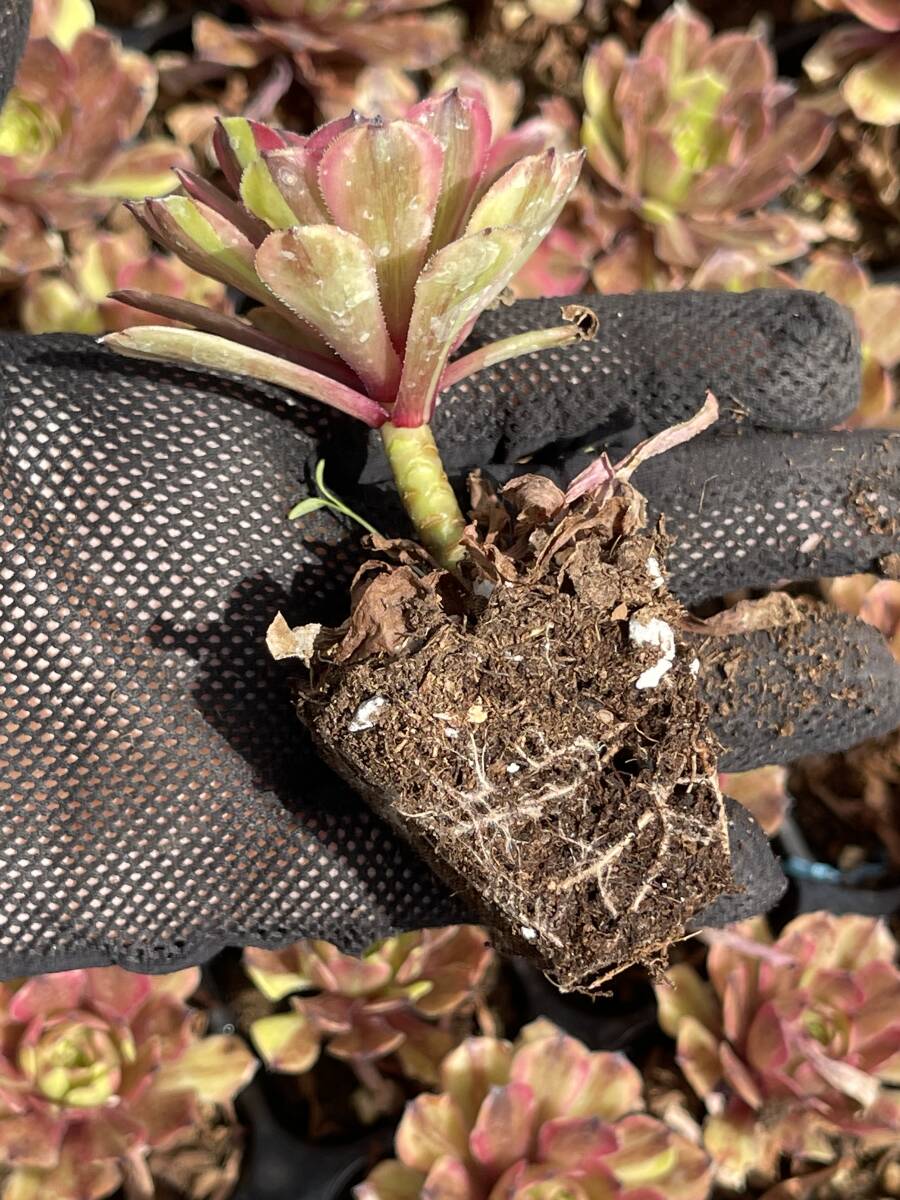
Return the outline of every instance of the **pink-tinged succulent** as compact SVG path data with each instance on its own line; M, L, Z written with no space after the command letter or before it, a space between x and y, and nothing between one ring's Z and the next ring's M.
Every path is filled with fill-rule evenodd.
M719 784L723 793L737 800L749 810L756 821L770 837L780 829L791 802L790 795L787 790L787 771L785 767L774 765L767 765L749 771L720 773Z
M69 236L69 252L61 272L33 274L25 280L21 292L20 320L24 330L31 333L65 332L98 333L125 329L139 323L170 323L163 318L135 313L134 309L107 296L112 290L132 288L158 292L172 298L200 304L218 312L230 313L232 309L224 285L194 271L174 256L152 252L149 238L139 226L120 231L106 231L90 228L74 231Z
M135 143L156 95L156 73L145 55L123 49L120 43L100 29L86 28L77 35L67 51L49 38L32 39L27 46L13 87L0 114L0 252L6 273L11 276L33 270L36 258L47 265L48 230L64 231L102 219L118 199L161 194L178 185L172 167L189 164L186 155L165 138ZM26 245L15 245L23 230L34 231Z
M197 969L156 977L133 974L114 968L69 971L0 984L0 1165L4 1178L3 1200L30 1200L41 1195L59 1200L100 1200L126 1182L136 1195L153 1195L146 1159L151 1150L171 1145L198 1120L204 1105L226 1106L253 1075L257 1062L239 1039L228 1035L203 1036L202 1014L186 1004L200 981Z
M302 941L282 951L244 950L244 967L256 986L272 1002L291 996L291 1011L260 1018L251 1027L251 1036L264 1061L272 1069L294 1075L312 1068L325 1046L330 1054L351 1064L372 1099L386 1090L381 1068L391 1068L407 1078L431 1085L437 1082L439 1063L467 1031L473 1012L482 1006L487 975L494 958L483 929L473 926L455 926L403 934L377 943L362 957L347 956L325 941Z
M858 119L882 126L900 124L900 8L895 0L816 0L821 7L831 12L847 13L858 18L861 24L840 25L823 36L806 56L803 65L810 79L818 85L827 86L839 83L841 98Z
M195 18L193 33L198 62L242 69L255 66L276 54L290 58L298 75L316 94L328 98L332 93L350 88L357 73L367 65L411 71L439 65L459 50L465 25L459 12L445 8L436 14L423 11L441 4L442 0L241 0L253 22L253 28L233 26L204 13Z
M746 254L722 252L710 257L695 274L690 285L694 289L743 291L760 287L795 287L822 292L853 311L860 333L863 375L861 402L846 424L851 427L888 425L895 413L896 393L892 372L900 362L900 285L874 284L865 269L853 260L838 253L820 252L813 255L809 267L796 279L784 272L773 269Z
M379 1164L355 1193L357 1200L657 1200L705 1200L712 1182L709 1159L702 1149L644 1112L641 1075L622 1054L593 1052L543 1019L525 1028L515 1044L492 1038L470 1038L448 1056L441 1069L441 1093L421 1095L407 1106L395 1137L396 1158Z
M896 964L897 944L884 923L873 918L817 912L796 918L773 943L762 918L707 935L712 943L707 962L708 983L690 965L676 965L666 973L671 985L657 985L660 1026L677 1040L677 1059L689 1085L705 1103L704 1144L715 1161L719 1183L741 1191L749 1174L766 1181L774 1178L782 1155L792 1159L794 1167L832 1161L839 1137L870 1146L896 1143L900 1133L900 972Z
M186 301L128 291L116 297L144 310L193 325L191 330L147 327L109 336L109 343L123 353L233 371L286 386L352 415L380 431L404 503L423 544L442 566L459 562L464 519L442 467L429 425L440 391L486 366L516 355L571 342L584 334L576 323L504 339L448 363L481 312L494 302L549 232L577 181L582 154L549 150L510 162L508 146L492 145L490 120L484 103L453 91L418 103L404 120L385 122L351 114L303 138L238 118L222 122L214 143L232 197L187 172L181 175L188 195L147 201L133 209L152 236L194 268L241 290L259 304L246 320L227 317Z
M430 91L433 97L456 87L461 95L483 102L491 119L492 153L496 163L513 162L524 155L538 153L552 147L561 151L571 148L577 136L577 119L564 103L546 102L539 113L519 125L515 124L523 99L523 87L518 79L501 80L470 64L465 63L442 73ZM555 226L509 285L509 292L517 298L569 296L582 291L589 275L590 265L603 238L596 230L594 199L581 184L577 186ZM406 117L418 99L418 93L408 74L388 68L370 68L360 73L347 93L329 93L327 102L322 96L319 103L328 110L332 102L340 95L340 111L356 110L367 115L393 119Z
M713 36L709 23L683 3L677 3L645 34L639 55L630 55L618 37L607 37L589 54L584 73L585 114L581 138L607 198L621 208L623 226L651 230L655 254L666 264L695 267L715 247L749 248L767 262L786 262L804 252L816 227L786 212L768 212L764 208L821 158L831 135L830 121L822 113L796 103L793 86L776 78L774 56L762 37L737 31Z

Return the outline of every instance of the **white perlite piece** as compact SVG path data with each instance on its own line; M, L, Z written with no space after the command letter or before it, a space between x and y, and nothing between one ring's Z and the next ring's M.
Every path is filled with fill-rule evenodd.
M526 926L521 926L520 930L523 937L526 941L532 942L536 940L538 936L537 931L533 928Z
M351 719L347 731L353 733L373 728L375 723L372 718L387 702L387 698L383 696L374 696L363 702L358 708Z
M652 582L652 586L655 590L661 588L664 584L664 580L658 559L654 556L650 556L646 561L646 566L648 574L651 578Z
M675 658L675 639L673 630L667 623L659 618L654 617L643 623L634 616L629 620L629 638L635 645L650 645L658 647L663 653L655 665L645 670L636 681L636 687L640 690L656 687L664 676L672 668Z

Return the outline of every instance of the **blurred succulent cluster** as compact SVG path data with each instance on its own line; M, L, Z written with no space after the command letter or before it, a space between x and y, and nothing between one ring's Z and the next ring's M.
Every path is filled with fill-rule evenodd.
M803 253L817 233L811 223L787 212L765 209L820 158L831 135L830 121L822 112L798 102L794 86L777 78L774 57L762 36L732 31L714 37L709 23L683 3L676 3L644 36L639 55L630 54L619 37L605 38L585 61L583 143L599 182L601 202L630 239L650 240L654 255L665 264L695 268L716 247L750 249L766 263L783 263Z
M195 18L193 34L197 62L215 67L248 69L279 56L290 62L297 76L319 101L323 114L344 115L350 104L342 104L356 86L361 71L374 68L386 73L389 81L404 80L404 71L417 71L444 63L460 49L464 28L462 14L445 6L439 12L429 12L443 0L241 0L253 26L230 25L211 15L202 13Z
M278 1002L290 997L290 1011L274 1013L254 1021L249 1034L268 1068L288 1074L301 1074L312 1068L323 1050L352 1066L364 1089L357 1097L357 1106L365 1116L393 1106L397 1092L385 1078L385 1071L428 1086L437 1082L439 1065L447 1053L470 1031L474 1014L484 1012L485 995L494 958L484 931L476 926L452 926L397 935L377 943L360 958L345 954L323 941L302 941L278 952L250 948L244 951L244 967L256 987L269 1001Z
M236 1093L251 1079L257 1065L254 1058L237 1036L203 1035L204 1015L186 1003L199 984L199 970L188 970L158 977L132 974L118 968L68 971L0 984L0 1033L2 1080L0 1091L0 1172L5 1200L29 1200L40 1195L59 1200L101 1200L125 1183L135 1195L153 1195L153 1183L147 1157L173 1145L201 1124L211 1105L227 1109Z
M23 282L20 317L23 329L29 333L64 332L92 334L114 331L142 323L168 323L165 317L145 315L109 296L115 290L136 289L161 293L174 299L199 304L220 313L233 311L223 284L192 270L176 257L154 251L145 232L129 217L121 229L100 229L90 225L70 232L67 255L60 269L32 274Z
M30 38L12 89L0 113L0 285L15 284L30 272L61 265L67 248L60 233L99 223L121 199L163 194L178 185L173 167L190 165L186 154L167 138L138 139L156 99L157 73L145 54L125 49L115 37L93 25L93 13L87 0L62 0L39 8L35 23L38 35Z
M840 97L858 119L885 127L900 123L900 9L894 0L816 0L820 7L830 12L850 15L858 20L842 24L826 33L804 59L804 67L811 80L819 86L840 85Z
M900 1136L900 973L896 961L898 945L884 923L873 918L817 912L795 918L774 941L762 918L710 934L706 981L686 963L673 966L657 990L660 1025L677 1041L677 1061L691 1090L704 1102L703 1144L715 1162L716 1180L724 1187L742 1191L751 1177L756 1183L775 1181L783 1158L797 1174L815 1164L833 1164L841 1141L864 1151L894 1145Z
M396 1158L379 1164L355 1193L358 1200L531 1200L586 1200L590 1197L648 1200L652 1197L670 1197L674 1200L703 1200L709 1193L712 1173L709 1159L704 1150L645 1112L641 1075L621 1053L593 1052L543 1018L525 1027L515 1043L486 1037L468 1039L447 1056L441 1069L439 1093L420 1095L408 1105L395 1135Z

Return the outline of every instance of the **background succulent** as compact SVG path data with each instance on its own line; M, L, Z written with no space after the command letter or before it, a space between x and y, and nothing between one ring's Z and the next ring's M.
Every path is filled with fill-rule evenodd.
M408 1105L394 1139L397 1158L381 1163L356 1190L357 1200L585 1200L595 1197L612 1198L702 1200L710 1192L711 1174L709 1159L702 1149L644 1112L641 1075L622 1054L593 1052L545 1020L526 1026L515 1043L491 1038L469 1038L448 1056L441 1070L441 1092L421 1095Z
M830 136L830 123L822 113L797 103L792 86L776 78L774 56L761 36L732 31L714 37L709 23L683 3L674 4L645 35L638 55L629 54L623 42L614 36L601 41L586 59L584 74L585 117L581 136L590 162L602 184L601 198L620 211L622 228L638 227L651 232L654 253L667 264L696 267L717 245L751 249L767 262L784 262L804 252L815 231L812 225L786 212L769 212L764 208L822 156Z
M884 923L873 918L818 912L797 917L773 942L762 918L713 935L707 962L708 982L686 963L668 970L668 983L656 986L660 1026L677 1040L677 1060L692 1090L703 1100L708 1113L703 1128L704 1145L714 1159L719 1183L740 1190L749 1177L773 1181L783 1155L798 1165L832 1162L839 1137L870 1146L895 1144L900 1132L900 975L896 962L897 944Z
M208 14L201 14L194 21L194 44L198 62L247 69L277 55L286 56L305 85L320 99L323 116L335 112L337 97L346 97L363 69L373 66L396 72L437 66L459 50L465 24L460 13L446 7L435 13L426 11L440 5L442 0L241 0L253 22L252 28L230 25Z
M311 1069L323 1049L352 1066L369 1094L359 1100L382 1108L390 1104L394 1095L384 1082L382 1067L428 1086L437 1082L439 1064L452 1047L470 1030L473 1013L484 1008L484 995L494 957L483 929L473 926L455 926L403 934L380 942L359 958L344 954L324 941L302 941L278 953L250 948L244 951L244 967L255 985L268 1000L279 1001L290 996L291 1011L264 1017L252 1023L251 1038L269 1068L296 1075Z
M124 48L118 40L94 25L90 6L85 2L73 12L71 4L46 10L36 26L47 34L30 38L13 87L0 113L0 281L12 282L33 269L55 265L62 260L63 243L56 233L99 222L120 199L164 194L178 185L173 167L190 165L189 157L168 139L136 140L156 99L156 71L147 56Z
M127 288L144 289L202 305L223 313L232 311L224 285L191 269L175 256L154 252L147 234L128 217L127 229L103 230L88 226L69 234L67 259L60 271L32 273L24 282L21 294L21 325L29 333L63 332L100 333L122 329L136 324L165 322L165 318L136 313L134 309L108 297L110 292Z
M900 122L900 10L894 0L816 0L820 7L831 12L845 13L856 17L859 21L840 25L823 36L804 59L804 67L810 78L819 86L839 83L841 97L857 118L881 126L890 126Z
M0 984L0 1165L4 1181L3 1200L30 1200L41 1195L58 1200L101 1200L125 1181L139 1194L153 1194L147 1159L152 1150L166 1148L199 1122L205 1105L227 1105L256 1070L256 1061L238 1037L225 1035L203 1036L204 1016L186 1003L200 982L197 969L157 977L132 974L115 967L63 972Z

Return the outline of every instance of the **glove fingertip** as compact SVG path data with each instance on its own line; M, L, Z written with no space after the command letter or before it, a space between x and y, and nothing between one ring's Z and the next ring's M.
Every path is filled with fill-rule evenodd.
M703 928L719 928L771 910L784 896L788 883L766 835L744 806L732 798L725 795L725 799L733 874L740 891L720 896L691 920L689 930L693 932Z

